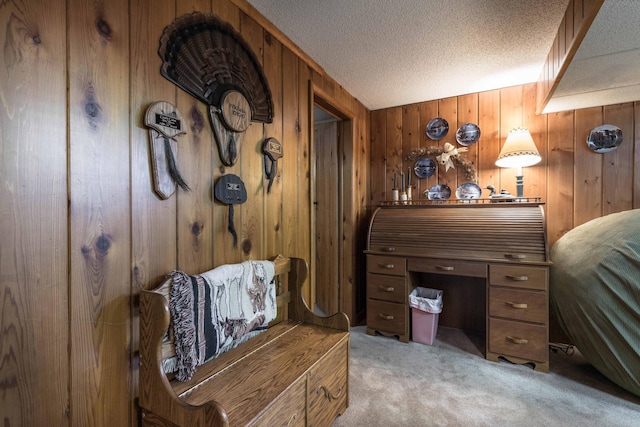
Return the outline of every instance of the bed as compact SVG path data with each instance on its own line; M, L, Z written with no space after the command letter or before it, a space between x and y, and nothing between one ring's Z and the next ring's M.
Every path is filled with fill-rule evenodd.
M611 380L628 391L640 396L640 209L608 215L592 220L569 231L554 244L551 251L552 266L550 272L550 305L566 335L592 365Z

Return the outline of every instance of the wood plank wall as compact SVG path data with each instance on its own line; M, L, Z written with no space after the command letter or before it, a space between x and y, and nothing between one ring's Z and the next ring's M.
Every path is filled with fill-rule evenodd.
M469 122L478 124L481 130L481 139L462 155L475 162L480 186L494 185L497 189L505 188L515 195L516 190L514 170L495 167L495 161L510 129L523 126L529 128L542 157L542 163L524 169L524 196L541 196L546 209L549 248L567 231L594 218L608 214L640 207L640 102L620 104L540 115L536 115L536 83L372 111L371 116L371 157L369 202L372 210L383 200L390 199L394 173L406 172L415 162L405 160L408 152L415 148L437 146L449 142L455 143L455 132L460 125ZM586 138L590 130L601 124L614 124L622 129L624 141L616 151L603 154L594 153L586 146ZM424 180L414 179L413 199L427 199L422 193L437 183L447 183L453 191L466 180L458 169L446 171L439 165L436 175ZM425 131L428 120L440 116L449 122L449 134L440 141L432 141L426 135ZM483 196L489 193L483 190Z
M138 383L138 291L158 284L167 272L179 268L194 274L221 264L271 257L279 253L311 260L310 209L310 82L356 114L357 140L342 155L349 163L348 173L357 185L343 221L345 257L356 260L363 241L357 233L366 226L369 112L243 0L111 0L8 0L0 5L0 140L0 419L3 426L139 426L139 414L136 402ZM261 60L272 92L275 112L273 124L252 124L240 149L238 164L229 168L221 166L209 126L206 107L160 76L159 39L164 28L179 16L195 11L217 14L238 29ZM160 99L175 103L187 121L187 134L178 138L178 167L193 191L179 191L166 201L153 194L147 132L142 119L148 105ZM236 249L226 227L229 210L211 199L214 181L227 172L241 176L248 189L248 202L237 208L235 222L240 240ZM284 153L271 193L267 195L260 150L263 138L271 136L283 141ZM356 267L350 262L347 274L352 282L358 281ZM352 295L345 307L352 315L359 309Z

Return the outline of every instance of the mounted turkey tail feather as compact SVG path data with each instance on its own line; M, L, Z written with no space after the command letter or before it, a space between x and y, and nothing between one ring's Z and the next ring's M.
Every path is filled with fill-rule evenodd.
M231 90L239 91L248 101L251 111L251 120L271 124L273 117L273 107L271 94L268 83L258 59L247 43L231 25L212 15L197 12L177 18L171 25L166 27L160 40L159 55L162 59L161 74L166 78L191 95L210 106L218 107L224 94Z

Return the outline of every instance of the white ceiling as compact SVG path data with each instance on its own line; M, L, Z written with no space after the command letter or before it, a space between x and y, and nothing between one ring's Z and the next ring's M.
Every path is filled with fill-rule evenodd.
M371 110L460 95L537 81L569 0L247 0L260 12L321 66L327 73Z
M247 0L260 12L321 66L333 78L368 108L372 110L529 83L537 80L560 24L569 0ZM622 102L640 99L640 32L637 28L640 21L640 0L606 0L600 12L545 111L549 112Z

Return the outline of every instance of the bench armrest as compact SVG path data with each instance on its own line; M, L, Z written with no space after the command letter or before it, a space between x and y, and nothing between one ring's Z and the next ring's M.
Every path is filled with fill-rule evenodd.
M288 278L289 291L291 295L291 300L289 304L289 318L318 326L322 326L344 331L350 331L350 323L348 318L345 313L340 312L327 317L318 316L309 308L302 295L302 286L308 274L308 265L304 259L291 257L290 260L291 265Z
M169 421L178 425L201 425L227 427L228 423L227 415L223 408L215 401L209 402L203 406L197 407L185 404L175 393L162 367L162 342L170 322L170 318L168 302L164 296L158 292L142 290L140 296L140 323L141 327L140 336L140 371L139 406L152 414L143 414L143 426L161 425L156 417Z

